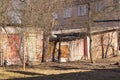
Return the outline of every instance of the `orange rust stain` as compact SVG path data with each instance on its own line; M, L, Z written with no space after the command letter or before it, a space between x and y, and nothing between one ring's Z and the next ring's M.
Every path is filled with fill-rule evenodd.
M61 53L62 51L61 57L68 58L69 56L69 50L68 45L61 45Z

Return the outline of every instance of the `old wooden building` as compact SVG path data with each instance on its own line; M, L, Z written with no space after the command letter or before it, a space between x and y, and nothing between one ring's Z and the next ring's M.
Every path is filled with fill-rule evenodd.
M66 5L62 8L59 9L54 12L54 17L58 24L51 33L49 48L49 50L47 54L46 55L46 61L53 61L53 53L54 55L54 61L58 60L59 51L61 52L60 59L61 62L73 61L84 60L88 60L92 57L93 61L99 58L114 57L112 56L118 55L118 51L119 47L118 43L119 39L118 37L119 23L119 11L118 7L120 2L120 0L76 0L74 1L73 1L72 5ZM6 59L12 63L13 64L22 64L24 60L29 61L34 63L37 62L41 62L43 51L43 36L44 38L43 32L40 28L36 27L27 27L23 29L23 27L9 26L7 26L4 28L1 27L0 31L0 61L2 65L5 59ZM19 20L18 18L18 22L21 23Z
M118 55L118 43L119 37L118 39L119 19L119 14L118 16L119 11L116 6L120 5L119 4L119 0L94 0L96 1L88 0L86 1L78 0L71 6L67 6L55 13L56 15L55 17L56 19L59 23L57 27L56 26L56 31L53 31L53 34L55 34L59 37L61 37L61 41L62 41L61 45L62 55L64 54L64 55L66 54L67 56L63 56L62 59L68 61L73 61L77 60L90 59L91 56L93 60L100 58L112 57L113 56ZM90 55L90 51L91 49L91 53ZM90 39L91 36L91 41ZM65 47L66 45L66 48ZM66 52L65 51L66 49Z

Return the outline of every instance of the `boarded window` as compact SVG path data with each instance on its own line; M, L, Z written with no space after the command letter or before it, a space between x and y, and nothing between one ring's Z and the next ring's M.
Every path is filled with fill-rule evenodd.
M88 12L87 5L79 5L78 8L78 16L82 16L87 15L87 10Z
M72 8L68 8L64 10L63 16L64 18L68 18L72 17Z

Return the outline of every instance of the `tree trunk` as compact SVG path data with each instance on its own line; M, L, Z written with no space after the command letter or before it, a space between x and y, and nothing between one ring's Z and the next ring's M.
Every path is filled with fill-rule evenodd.
M92 42L91 35L89 36L90 40L90 50L89 51L90 55L90 59L91 63L93 63L92 52Z
M55 40L54 45L54 46L52 54L52 62L55 62L55 51L57 42Z
M43 35L43 46L42 57L42 61L40 62L45 62L45 43L44 39L45 40Z
M26 42L26 33L23 34L22 46L23 58L23 70L26 70L26 64L25 66L26 62L26 56L27 52L26 47L27 47Z
M61 41L59 41L59 45L58 56L58 62L60 62L61 56Z
M109 45L108 43L105 54L105 58L107 58L108 48L109 50Z
M115 51L113 46L112 46L113 58L115 55Z
M88 36L90 40L90 47L89 45L90 49L89 48L90 59L91 63L93 63L92 52L92 42L91 33L91 29L93 22L92 18L92 14L89 2L88 4L88 8L89 14L88 12L89 17L87 30Z
M3 51L1 49L0 54L0 65L3 65Z
M49 34L44 32L43 33L43 46L42 57L42 61L40 62L46 62L46 55L48 51L49 45Z
M110 37L110 34L108 34L109 40L108 38L108 43L105 54L105 58L107 58L108 51L110 46L113 47L111 45L113 36L113 32Z
M101 41L102 53L102 59L104 59L104 50L103 39L103 35L101 35Z

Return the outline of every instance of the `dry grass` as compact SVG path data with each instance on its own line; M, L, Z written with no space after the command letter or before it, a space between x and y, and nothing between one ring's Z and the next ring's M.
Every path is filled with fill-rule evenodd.
M6 79L10 80L8 79L22 78L35 77L45 76L50 75L55 75L64 74L71 73L82 72L86 72L91 70L84 70L76 69L78 70L73 69L69 70L53 70L49 69L51 70L39 69L30 69L32 68L25 70L27 71L19 70L21 69L17 70L9 68L6 69L0 68L0 80L2 79L6 80Z
M27 74L24 73L28 73L26 71L24 72L19 70L17 74L14 70L14 69L11 71L10 71L6 69L0 68L0 80L4 79L3 80L9 79L8 80L10 79L17 78L32 77L33 77L32 73L30 76L29 74L31 73ZM36 76L38 75L33 75ZM20 73L19 74L19 72L20 72ZM21 74L22 73L24 74Z
M27 68L26 71L23 71L19 66L15 66L7 67L6 69L0 68L0 80L119 80L120 78L120 65L111 65L111 63L118 61L119 63L120 57L116 57L114 58L113 58L105 60L100 60L97 62L93 64L86 62L80 62L64 63L44 63L37 66Z

